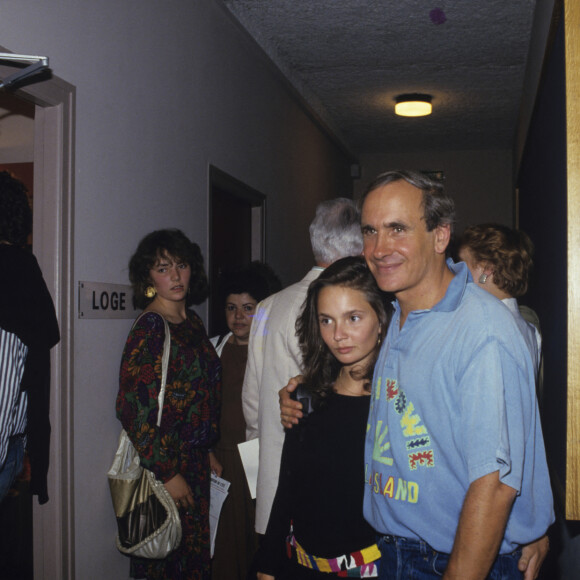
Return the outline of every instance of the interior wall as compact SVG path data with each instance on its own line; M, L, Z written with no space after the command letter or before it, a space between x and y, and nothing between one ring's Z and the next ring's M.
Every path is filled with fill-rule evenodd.
M55 74L76 87L75 189L75 281L127 283L127 262L141 237L155 228L178 227L200 244L207 261L208 233L208 168L210 163L267 195L266 218L267 259L286 285L300 278L312 263L307 228L318 202L337 195L351 195L350 158L313 122L218 2L211 0L162 2L158 0L79 2L72 0L20 1L3 4L0 25L0 44L16 53L46 55ZM114 547L115 524L106 478L120 428L114 413L119 361L130 320L75 320L74 404L75 562L77 579L128 578L128 562ZM205 318L205 306L197 310Z
M355 183L355 197L360 196L369 182L382 172L397 169L412 169L445 172L445 188L455 201L457 214L456 232L460 232L469 225L486 222L498 222L509 226L513 226L513 171L511 150L481 150L479 151L435 151L370 154L361 156L362 178Z
M534 110L538 88L541 81L546 51L553 22L561 5L561 0L536 0L530 45L525 72L522 97L519 111L519 115L514 144L514 170L517 174L526 142L529 128Z

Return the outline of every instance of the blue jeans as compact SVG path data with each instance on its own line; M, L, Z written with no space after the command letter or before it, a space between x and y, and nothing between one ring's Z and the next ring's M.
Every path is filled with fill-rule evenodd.
M2 501L12 486L15 479L21 471L23 466L24 452L24 436L15 436L10 438L6 458L4 463L0 469L0 502Z
M379 571L379 580L427 580L441 578L447 566L449 559L449 554L438 552L425 542L388 535L379 537L377 543L381 553L381 559ZM521 580L523 574L516 568L521 555L521 550L517 550L510 554L499 555L496 559L488 576L487 580Z

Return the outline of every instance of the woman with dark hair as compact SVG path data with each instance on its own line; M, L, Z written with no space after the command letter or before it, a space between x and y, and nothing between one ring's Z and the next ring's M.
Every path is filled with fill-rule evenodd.
M364 519L362 509L364 486L364 443L369 407L372 373L381 342L388 326L387 308L382 294L362 257L352 257L339 260L327 268L309 287L303 312L296 323L305 369L298 398L311 400L312 412L286 435L283 449L279 482L266 534L258 555L258 580L307 579L342 577L376 577L379 552L375 544L375 532ZM288 561L287 548L293 553Z
M153 472L162 482L180 510L182 529L181 545L163 560L131 559L131 577L136 578L175 580L205 580L209 578L210 556L209 523L210 479L209 449L218 438L221 368L219 360L206 334L202 321L188 306L202 302L207 296L208 285L200 249L178 229L155 231L143 238L129 264L129 275L133 288L135 305L144 308L144 314L137 319L129 334L121 361L120 385L116 406L118 417L140 456L142 465ZM161 425L157 428L158 396L161 380L161 361L165 335L163 317L169 323L171 347Z
M237 445L246 440L246 424L243 416L241 395L247 359L250 328L257 304L279 288L280 283L267 265L254 261L249 266L224 273L221 280L220 292L225 308L225 317L229 333L221 337L217 336L211 339L221 360L223 372L222 391L222 408L220 424L220 438L215 448L215 456L209 455L213 470L231 483L228 496L223 504L218 527L212 564L212 580L246 580L247 574L258 546L254 528L255 506L250 494Z

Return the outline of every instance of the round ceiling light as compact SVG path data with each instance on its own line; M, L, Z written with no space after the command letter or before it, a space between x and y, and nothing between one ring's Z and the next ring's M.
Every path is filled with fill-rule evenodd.
M430 115L432 111L431 95L421 94L406 94L396 97L395 113L400 116L414 117Z

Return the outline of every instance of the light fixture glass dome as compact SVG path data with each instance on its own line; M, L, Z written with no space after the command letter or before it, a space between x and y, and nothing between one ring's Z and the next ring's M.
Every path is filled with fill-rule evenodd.
M395 113L400 116L414 117L430 115L432 112L431 95L419 94L407 94L396 97Z

